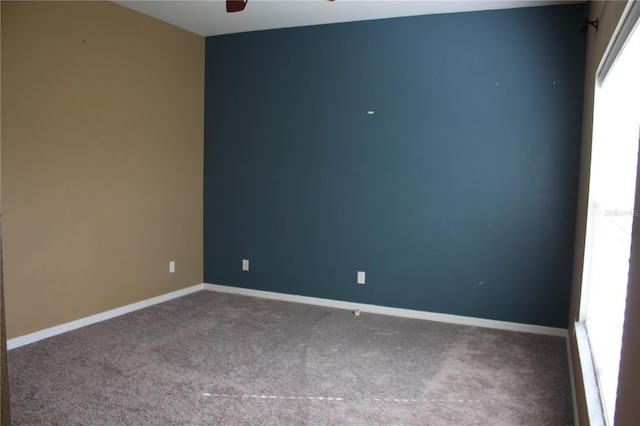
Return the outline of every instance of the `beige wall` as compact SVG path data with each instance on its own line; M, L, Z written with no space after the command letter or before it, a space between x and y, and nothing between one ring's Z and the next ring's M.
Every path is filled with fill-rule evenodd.
M2 155L1 162L7 332L12 338L200 283L202 279L202 221L204 38L109 2L2 2ZM176 260L176 274L168 274L169 260Z
M593 126L593 102L596 70L603 56L626 5L626 1L597 1L590 3L589 19L599 19L599 27L597 32L593 29L589 28L586 65L581 168L578 209L578 219L576 236L574 272L570 319L570 345L575 381L580 425L589 425L588 421L581 370L573 328L573 322L579 319L579 313L586 218L587 214L589 169L591 152L591 138ZM640 304L638 287L640 283L640 252L639 243L640 231L635 223L634 227L632 264L626 315L627 319L623 340L623 355L621 365L616 424L621 426L640 424L637 399L640 392L640 378L638 372L640 356L640 342L638 338L638 315ZM640 198L636 195L636 209L640 204Z
M627 295L625 318L619 375L618 392L615 417L615 424L619 426L632 425L640 425L640 310L640 221L635 221L633 230L630 274ZM640 174L638 174L636 182L636 196L635 201L636 209L640 209Z
M11 424L10 417L10 402L8 384L8 368L6 348L6 336L5 317L3 281L1 268L0 271L0 426L8 426ZM0 266L2 263L2 251L1 249L2 235L1 229L2 225L1 213L0 216ZM1 33L1 9L0 7L0 35ZM1 54L0 56L0 70L1 68ZM0 148L1 146L1 136L0 138ZM0 100L1 98L1 89L0 91ZM0 136L1 134L1 125L0 127ZM0 192L0 201L1 199L1 190ZM0 109L0 117L1 115L1 107ZM0 212L1 210L1 202L0 204ZM1 44L1 36L0 39Z

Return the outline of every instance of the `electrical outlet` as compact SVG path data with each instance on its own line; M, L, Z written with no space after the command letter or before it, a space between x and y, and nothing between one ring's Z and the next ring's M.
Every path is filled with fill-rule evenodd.
M357 276L357 283L360 284L365 284L365 272L361 271L358 271Z
M175 273L175 261L170 261L169 264L169 273Z
M245 271L249 271L249 260L247 259L243 259L242 262L242 270Z

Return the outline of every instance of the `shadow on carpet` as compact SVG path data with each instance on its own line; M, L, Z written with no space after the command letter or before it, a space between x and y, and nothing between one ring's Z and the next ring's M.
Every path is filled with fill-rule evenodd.
M10 384L13 425L336 425L573 425L572 408L565 338L561 338L368 314L355 317L348 311L204 291L9 351Z

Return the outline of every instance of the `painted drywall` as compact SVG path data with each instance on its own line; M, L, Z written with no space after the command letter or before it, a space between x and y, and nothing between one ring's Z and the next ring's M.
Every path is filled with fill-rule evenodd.
M578 424L583 425L589 424L580 360L572 324L579 319L581 291L582 269L584 254L588 199L588 193L593 122L594 94L596 82L596 71L626 6L626 1L597 1L590 3L588 20L598 19L598 30L589 29L585 70L584 107L580 164L579 195L576 230L574 269L571 300L569 341L578 413ZM627 301L626 315L620 371L620 379L616 412L616 425L623 425L639 424L640 414L637 399L640 387L640 340L638 335L640 296L638 289L640 285L640 262L638 258L640 251L636 250L638 238L638 231L634 223L633 245ZM640 205L640 197L636 194L636 206Z
M204 38L109 2L2 2L2 193L6 312L9 339L197 284L202 283L202 199ZM176 274L169 274L169 260L176 260Z
M633 228L629 282L627 290L627 295L620 364L615 417L615 424L620 426L640 424L640 407L638 403L638 396L640 392L640 333L637 333L640 329L640 222L636 220ZM636 181L636 190L635 203L636 209L640 209L640 173L638 173Z
M204 201L204 282L293 294L555 327L567 327L572 267L583 90L585 36L577 31L584 9L582 4L416 17L267 31L206 38ZM367 284L356 285L356 271L366 271ZM241 259L250 259L250 271L241 271Z
M8 369L6 342L6 328L4 298L4 284L3 275L1 270L3 261L2 248L2 225L1 202L1 177L0 180L0 426L8 426L11 424L10 415L10 405ZM0 119L0 178L1 176L1 121ZM0 10L0 46L1 44L1 21L1 7ZM0 100L1 98L1 83L0 85ZM0 71L1 69L1 55L0 56ZM0 104L0 118L1 116L1 102Z

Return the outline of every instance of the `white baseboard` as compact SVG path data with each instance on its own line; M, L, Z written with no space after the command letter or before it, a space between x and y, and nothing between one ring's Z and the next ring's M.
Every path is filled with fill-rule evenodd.
M525 324L430 312L335 300L303 296L212 284L204 283L169 293L63 324L7 340L7 349L10 350L57 335L106 320L199 291L206 290L298 303L348 310L359 309L361 312L441 322L455 324L555 336L567 337L567 329Z
M57 335L119 316L151 306L160 303L184 296L188 294L203 290L203 283L193 286L148 299L121 307L66 323L29 334L7 340L7 349L9 350Z
M203 286L205 290L236 294L275 300L307 304L326 307L350 310L359 309L361 312L441 322L462 325L529 333L562 337L567 337L567 329L517 323L446 314L366 304L288 294L257 290L221 285L204 283Z

